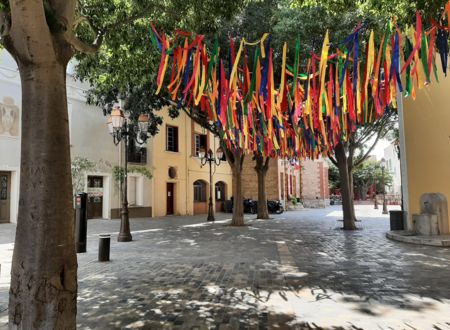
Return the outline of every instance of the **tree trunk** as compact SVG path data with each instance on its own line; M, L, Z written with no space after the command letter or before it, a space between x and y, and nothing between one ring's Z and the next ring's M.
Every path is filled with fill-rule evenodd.
M353 192L352 185L353 181L351 177L352 173L349 173L348 166L347 157L345 153L345 149L342 143L337 143L335 150L336 159L338 164L338 168L341 181L341 191L343 214L343 221L345 230L352 230L356 229L355 220L355 215L353 197Z
M77 275L77 264L74 241L73 204L70 165L69 133L66 92L66 65L50 59L46 63L19 62L19 67L22 85L22 134L21 157L20 192L19 209L14 252L12 263L9 308L9 328L14 329L75 329L76 323Z
M368 200L367 199L367 195L369 188L369 186L367 185L362 185L361 188L361 199L364 201Z
M265 182L268 169L269 163L270 158L268 157L264 158L263 156L259 154L255 156L256 164L255 169L257 173L258 183L258 194L257 215L257 219L270 219L268 211L267 203L266 186Z
M233 201L233 214L231 224L233 226L242 226L245 224L244 219L243 194L242 189L242 166L244 155L241 154L239 150L233 151L233 161L229 161L232 171L232 179ZM226 158L229 159L229 157Z

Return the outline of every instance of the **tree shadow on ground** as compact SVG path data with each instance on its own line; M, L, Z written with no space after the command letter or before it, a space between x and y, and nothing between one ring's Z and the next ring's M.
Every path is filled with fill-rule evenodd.
M78 301L78 323L80 329L279 329L359 329L354 320L366 319L361 324L370 324L376 320L381 324L380 318L387 317L393 329L402 326L402 317L413 311L418 314L434 312L431 317L442 312L443 305L430 299L422 300L412 296L402 295L393 296L391 301L384 296L382 300L367 296L338 292L322 286L320 282L315 283L314 287L307 285L309 274L297 271L296 266L288 266L269 260L258 264L244 263L229 264L211 263L185 264L165 263L156 263L140 260L139 270L127 269L120 270L120 265L111 263L101 265L97 274L80 279L80 291ZM442 320L434 318L435 323L442 325Z

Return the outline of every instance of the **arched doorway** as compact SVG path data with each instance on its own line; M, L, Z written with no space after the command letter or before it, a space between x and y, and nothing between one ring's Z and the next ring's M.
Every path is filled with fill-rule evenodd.
M226 199L226 185L223 181L218 181L215 185L215 211L218 212L223 212L224 210L224 202Z
M194 215L199 214L206 214L207 212L207 183L202 180L198 180L193 183L193 185Z

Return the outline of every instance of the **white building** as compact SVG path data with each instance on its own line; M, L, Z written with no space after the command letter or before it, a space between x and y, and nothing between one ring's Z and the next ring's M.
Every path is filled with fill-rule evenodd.
M386 193L396 195L401 195L401 182L400 161L394 145L391 144L384 149L384 158L386 162L386 170L392 175L393 181L391 186L386 188Z
M90 218L102 218L106 219L119 217L120 203L120 195L118 186L113 177L113 167L120 164L122 159L121 145L116 147L113 143L112 138L108 133L103 114L101 109L86 104L85 92L89 86L76 80L68 73L67 80L67 92L69 119L71 152L72 159L78 156L87 159L95 164L95 168L83 176L84 189L89 195L88 213ZM16 222L17 218L19 193L21 136L20 132L21 120L21 93L20 78L16 63L6 51L0 51L0 222ZM130 204L130 216L135 217L151 216L151 207L150 184L145 184L148 179L139 174L129 173L129 181L128 196ZM141 160L146 165L147 156L145 152Z

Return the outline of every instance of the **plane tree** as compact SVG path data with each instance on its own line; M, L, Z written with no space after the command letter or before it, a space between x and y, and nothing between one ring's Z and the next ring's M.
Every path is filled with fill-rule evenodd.
M77 54L93 54L105 47L123 49L123 37L135 35L136 30L148 30L148 20L157 18L172 28L194 22L208 26L217 24L217 17L230 15L240 3L239 1L222 1L219 7L215 1L181 0L142 1L134 0L28 0L0 0L0 43L12 56L18 65L22 87L22 136L19 211L12 265L9 310L9 324L11 328L30 329L76 329L77 263L74 244L73 210L66 84L66 70L68 62ZM123 73L128 70L118 55L115 69ZM94 55L91 61L97 61ZM125 44L125 51L130 51Z

